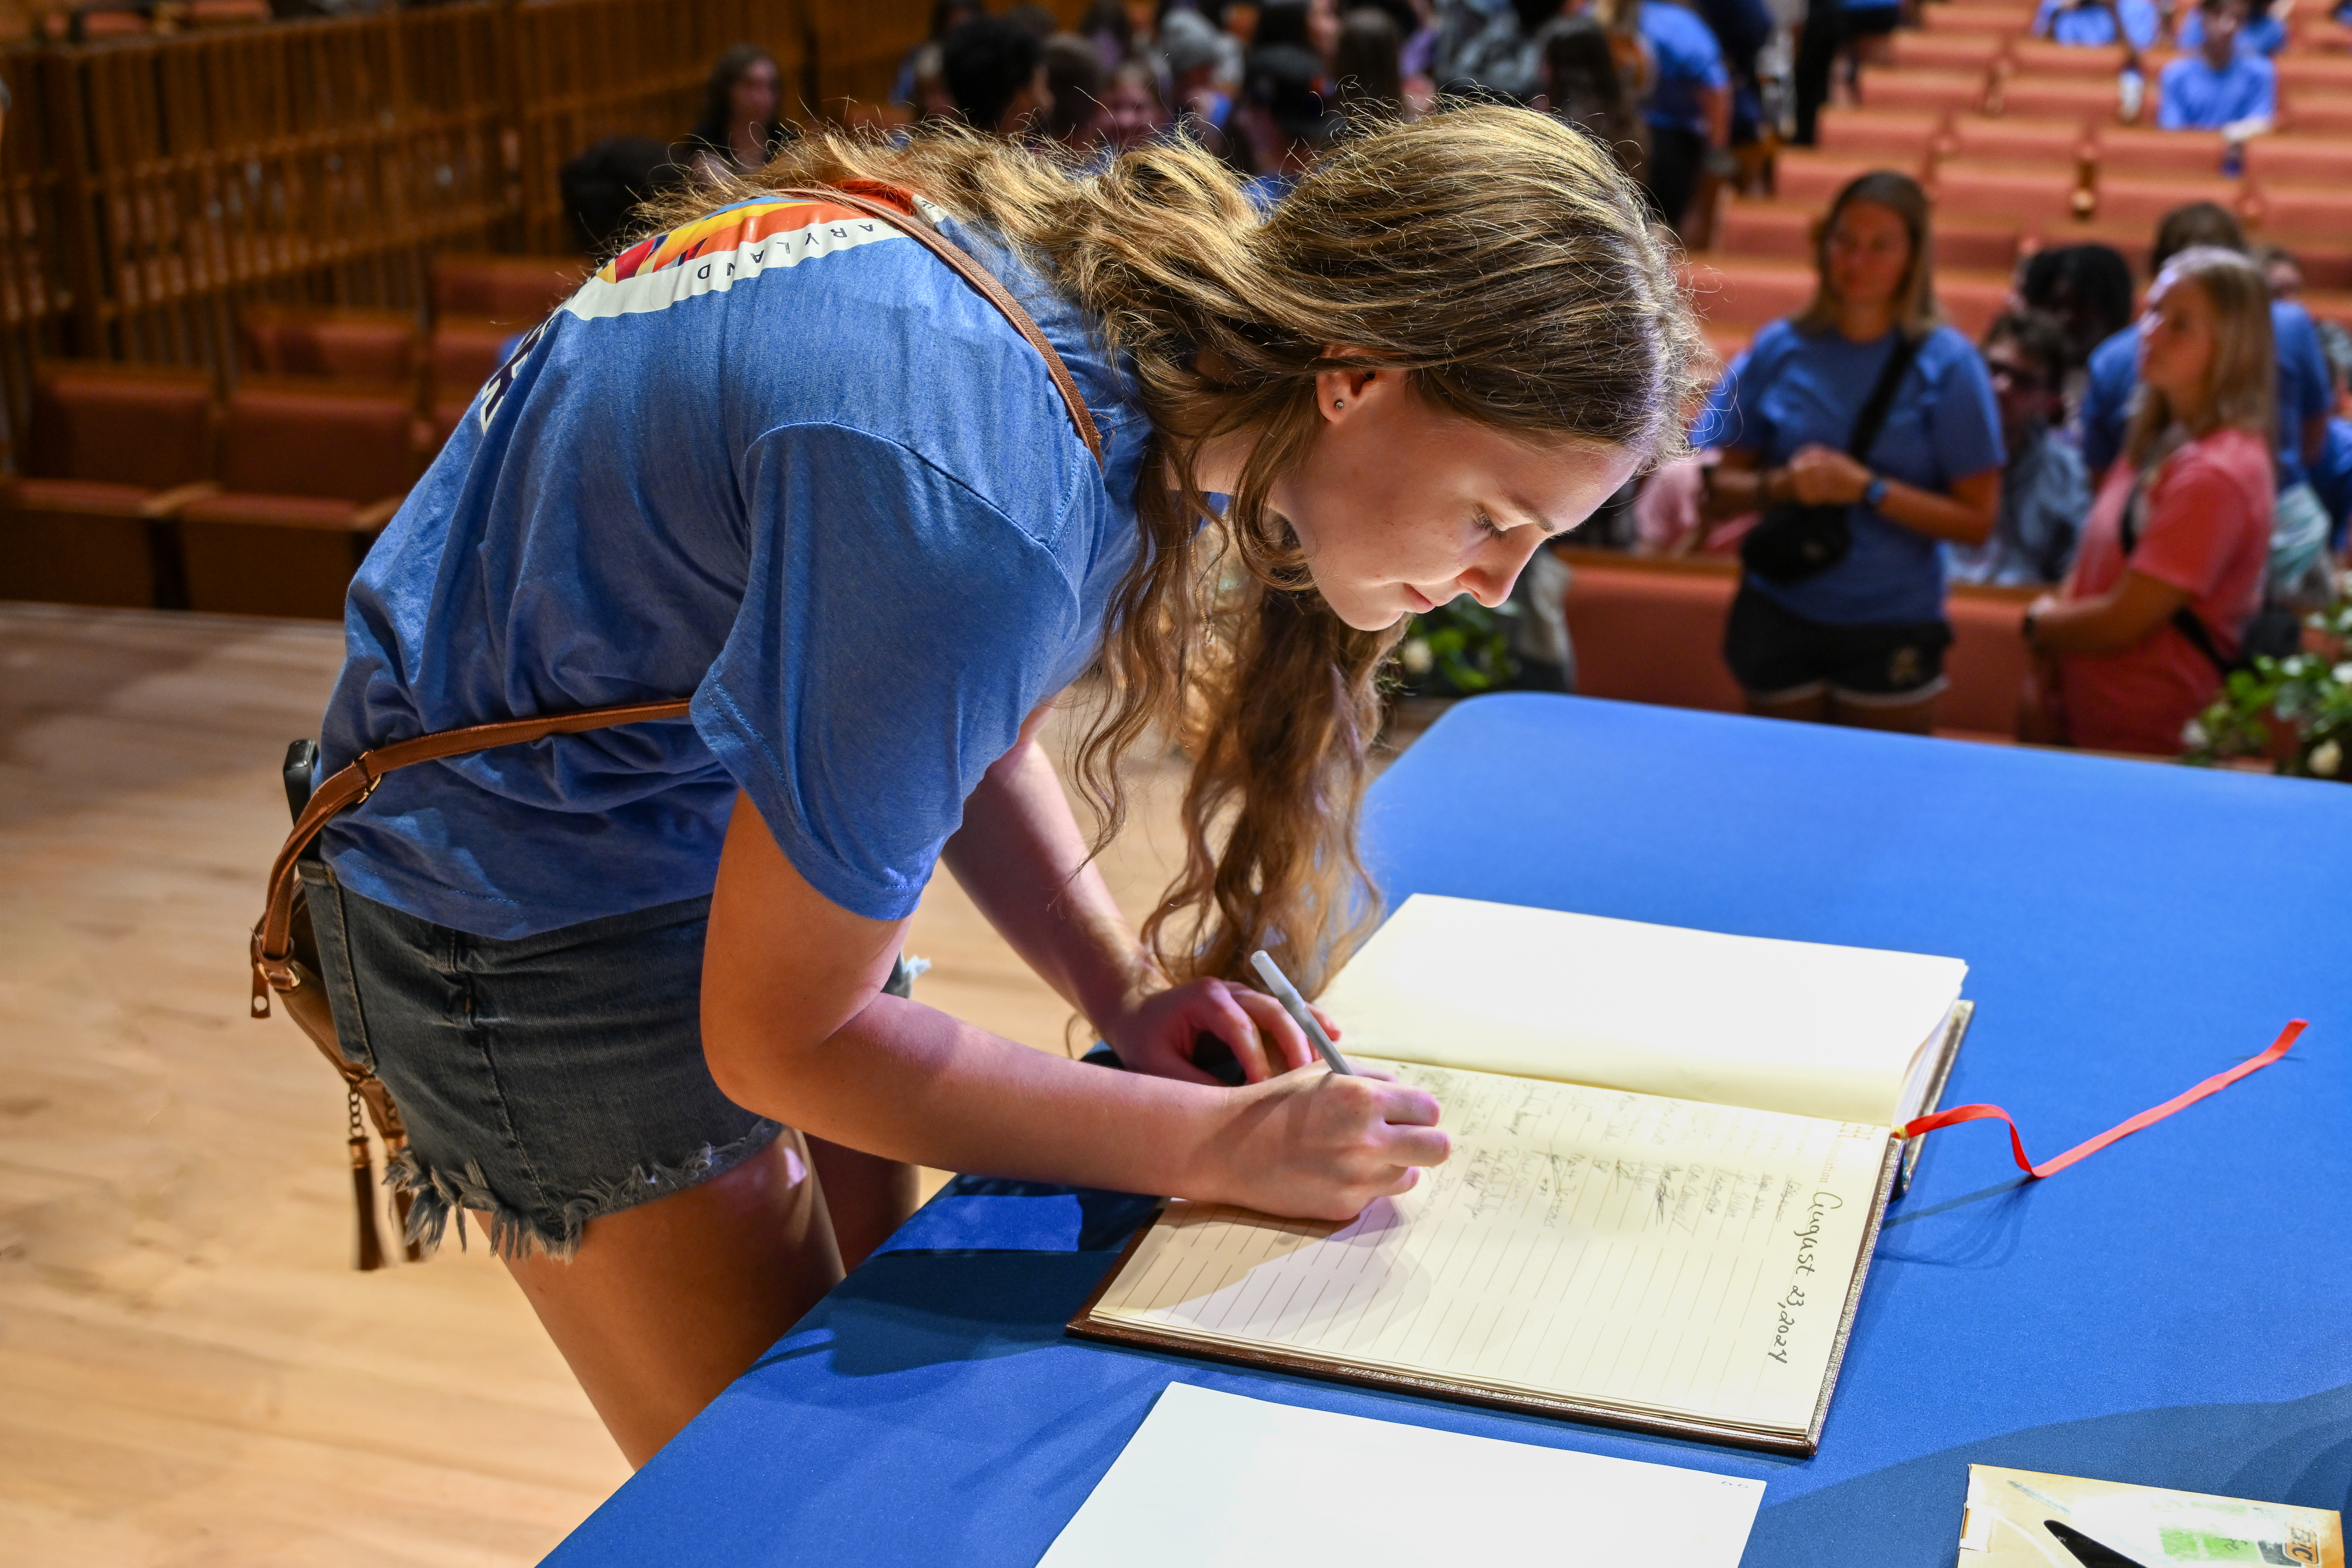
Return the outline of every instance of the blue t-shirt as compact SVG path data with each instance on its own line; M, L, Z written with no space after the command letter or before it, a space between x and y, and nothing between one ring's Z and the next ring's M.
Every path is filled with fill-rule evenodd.
M2330 518L2330 543L2340 552L2344 546L2348 524L2352 524L2352 421L2331 416L2320 458L2310 468L2310 482Z
M1845 450L1861 410L1895 348L1895 333L1856 343L1832 330L1807 335L1784 320L1771 323L1733 362L1709 398L1692 437L1695 447L1720 446L1756 453L1762 467L1779 467L1808 444ZM1981 358L1967 337L1949 328L1938 328L1923 342L1903 379L1869 458L1878 474L1923 489L1946 492L1953 481L2002 468L2004 455L1994 394ZM1936 620L1943 615L1944 576L1939 542L1858 503L1850 508L1853 548L1835 567L1798 584L1780 584L1751 578L1750 584L1799 616L1827 625L1908 625Z
M2104 5L2065 5L2065 0L2042 0L2032 25L2037 33L2046 30L2047 36L2059 44L2078 47L2105 47L2116 43L2116 16L2120 15L2125 37L2135 47L2145 50L2154 45L2161 20L2153 0L2116 0L2114 16Z
M1669 0L1643 0L1638 17L1639 32L1650 47L1655 61L1655 78L1643 116L1651 126L1707 134L1710 124L1700 97L1706 90L1726 88L1729 79L1717 37L1697 15Z
M2242 24L2236 40L2236 48L2269 57L2276 56L2286 45L2287 34L2284 23L2275 16L2267 15L2248 19ZM2200 9L2190 8L2176 28L2176 42L2181 49L2193 49L2201 45L2204 37Z
M2199 53L2174 59L2164 68L2158 79L2158 128L2165 130L2217 130L2250 117L2273 117L2276 109L2275 69L2271 61L2257 53L2239 51L2225 68L2218 71Z
M326 857L348 887L418 916L485 937L509 938L706 894L739 785L800 874L835 905L882 921L910 912L982 771L1010 747L1025 715L1083 670L1099 645L1107 600L1139 547L1131 499L1148 431L1080 314L986 233L944 220L940 227L1021 296L1066 361L1106 438L1108 469L1097 469L1037 354L981 295L904 232L844 207L768 196L735 205L635 246L588 281L493 379L365 561L346 605L347 659L324 722L323 768L338 769L362 748L462 724L693 694L691 720L613 729L399 771L326 831Z
M2279 442L2275 466L2278 488L2283 490L2308 478L2301 458L2302 432L2306 420L2330 413L2335 402L2324 353L2309 314L2294 301L2273 300L2271 307L2277 379L2276 399L2279 419ZM2123 329L2097 346L2087 363L2087 383L2079 412L2081 449L2095 488L2120 452L2137 381L2138 331L2137 326Z

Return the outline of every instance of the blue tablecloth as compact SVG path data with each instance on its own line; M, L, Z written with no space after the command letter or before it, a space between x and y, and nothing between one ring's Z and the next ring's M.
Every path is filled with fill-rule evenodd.
M556 1551L555 1564L1034 1564L1171 1380L1463 1432L1766 1479L1769 1489L1744 1563L1754 1568L1939 1568L1953 1562L1968 1463L1983 1462L2352 1509L2352 788L1550 697L1511 696L1465 703L1429 732L1373 790L1368 825L1375 870L1391 900L1426 890L1733 931L1960 955L1979 1012L1944 1103L1992 1100L2013 1111L2042 1159L2265 1047L2291 1015L2314 1026L2286 1060L2041 1184L2021 1181L1997 1125L1939 1131L1883 1236L1818 1457L1791 1461L1077 1342L1061 1328L1150 1205L1132 1197L964 1179L951 1185ZM1366 1506L1444 1507L1370 1478Z

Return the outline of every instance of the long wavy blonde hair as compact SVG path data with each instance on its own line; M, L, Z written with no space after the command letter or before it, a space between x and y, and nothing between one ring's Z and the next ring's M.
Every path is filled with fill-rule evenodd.
M2177 409L2167 395L2143 381L2137 389L2126 434L2125 451L2137 468L2148 469L2163 460L2186 439L2200 438L2225 426L2242 429L2271 442L2275 426L2275 357L2270 289L2264 274L2241 251L2202 244L2175 252L2164 264L2157 280L2158 288L2193 282L2211 304L2215 348L2204 379L2200 407Z
M1101 814L1097 852L1125 821L1118 762L1156 726L1180 738L1193 759L1182 808L1187 861L1141 935L1171 975L1240 977L1255 947L1273 947L1309 994L1378 911L1354 836L1381 706L1377 679L1402 632L1350 629L1314 593L1296 537L1267 497L1317 437L1316 375L1341 365L1399 370L1436 410L1539 442L1619 446L1652 461L1678 450L1701 349L1669 251L1646 226L1641 198L1605 150L1584 134L1528 110L1478 106L1372 131L1327 152L1272 213L1260 218L1228 167L1186 142L1158 143L1089 169L953 128L890 142L836 133L811 134L743 182L677 198L655 218L665 224L766 191L870 180L910 190L1003 236L1094 321L1154 431L1135 501L1145 549L1114 597L1100 662L1108 696L1077 756L1077 780ZM1223 514L1213 512L1194 465L1205 443L1248 433L1255 436Z

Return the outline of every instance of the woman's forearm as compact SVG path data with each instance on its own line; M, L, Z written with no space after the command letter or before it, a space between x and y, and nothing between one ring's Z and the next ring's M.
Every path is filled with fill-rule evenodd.
M984 916L1031 968L1099 1029L1141 990L1166 984L1114 901L1094 865L1049 755L1034 739L1025 739L992 768L966 804L963 826L944 848L942 860Z
M1908 529L1929 537L1969 545L1979 544L1991 535L1997 518L1995 510L1953 497L1890 479L1878 510L1885 516Z

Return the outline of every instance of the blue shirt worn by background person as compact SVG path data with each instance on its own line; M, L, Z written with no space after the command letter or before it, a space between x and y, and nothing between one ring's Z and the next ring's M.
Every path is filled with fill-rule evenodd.
M1643 0L1638 17L1638 29L1654 54L1657 76L1644 110L1644 120L1654 127L1707 134L1710 123L1700 97L1704 91L1725 88L1729 81L1721 49L1709 26L1693 12L1667 0Z
M2104 47L2116 43L2116 18L2120 16L2125 37L2135 47L2145 50L2155 43L2161 19L2153 0L2116 0L2114 16L2103 5L2064 5L2064 0L2042 0L2032 22L2033 32L2043 33L2058 44L2079 47Z
M1979 546L1945 542L1946 569L1950 582L2021 585L2060 582L2070 565L2082 525L2094 499L2081 458L2068 442L2053 437L2047 426L2035 425L2009 453L2002 472L2000 506L1993 535Z
M2277 379L2276 402L2280 422L2276 465L2278 488L2283 490L2308 478L2301 458L2302 433L2306 420L2329 413L2336 404L2326 363L2311 318L2299 303L2276 300L2271 305ZM2087 364L2087 382L2079 411L2080 447L2095 489L2121 451L2132 395L2137 386L2137 328L2134 325L2116 333L2095 348Z
M1895 348L1894 331L1869 342L1853 342L1833 329L1808 334L1783 320L1767 326L1718 382L1693 433L1694 447L1721 446L1755 453L1763 468L1780 467L1808 444L1845 450L1862 407ZM1921 342L1870 455L1870 467L1889 479L1943 492L1953 481L2001 468L2004 457L1994 395L1981 357L1965 335L1939 327ZM1858 503L1849 508L1853 543L1844 560L1817 576L1789 585L1750 578L1749 584L1798 615L1823 625L1911 625L1943 616L1944 580L1939 542Z
M2348 526L2352 526L2352 421L2331 416L2320 458L2310 468L2310 482L2330 518L2330 544L2340 552L2345 546Z
M691 720L628 726L401 770L326 831L326 857L347 887L417 917L504 940L707 894L739 787L800 874L834 904L875 920L910 912L982 771L1010 747L1025 715L1085 668L1098 646L1107 599L1139 548L1131 500L1147 431L1077 311L985 234L947 220L940 226L1022 298L1066 362L1106 437L1107 472L1086 451L1039 356L980 294L905 233L847 208L760 197L651 238L593 277L491 381L361 567L346 608L347 658L324 722L324 770L340 768L362 748L462 724L692 694Z
M2199 53L2177 58L2166 65L2158 77L2158 128L2165 130L2215 130L2251 117L2270 118L2276 114L2275 67L2259 53L2236 52L2227 68L2218 71Z
M2235 43L2238 49L2273 58L2286 46L2287 35L2284 23L2273 14L2256 17L2249 17L2242 23ZM2176 28L2176 44L2182 49L2194 49L2201 45L2204 34L2200 10L2191 8Z

